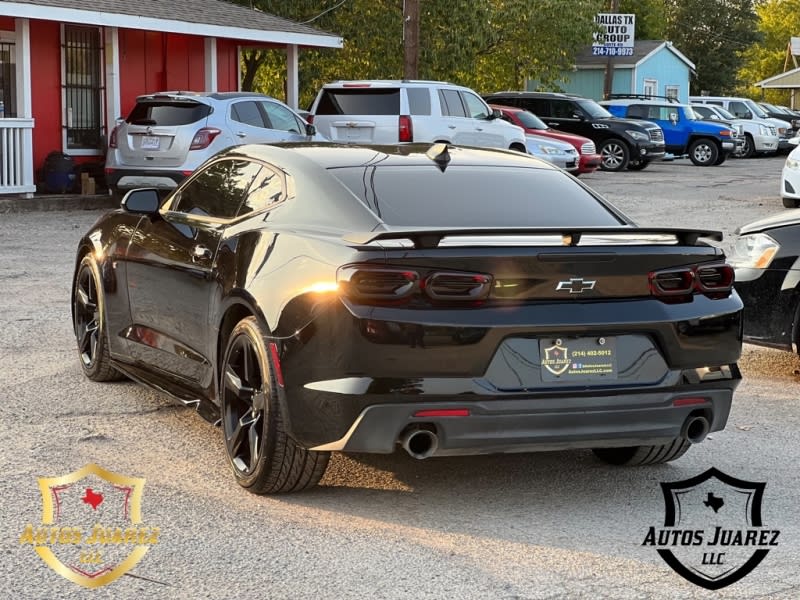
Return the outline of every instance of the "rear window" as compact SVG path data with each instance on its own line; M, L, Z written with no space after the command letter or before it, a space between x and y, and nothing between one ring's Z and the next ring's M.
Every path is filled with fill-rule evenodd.
M316 115L400 115L400 88L344 88L342 89L323 89L321 97L315 112Z
M397 226L462 227L507 227L616 226L624 223L594 196L562 172L539 168L474 166L450 166L443 172L433 165L414 166L379 166L334 168L329 171L388 225Z
M211 111L211 107L202 103L192 102L152 101L138 102L129 115L126 121L131 124L140 125L179 126L197 122L207 117Z

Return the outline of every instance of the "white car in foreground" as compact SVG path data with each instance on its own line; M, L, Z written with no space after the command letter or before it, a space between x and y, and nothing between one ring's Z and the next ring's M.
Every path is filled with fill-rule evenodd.
M782 171L780 191L784 207L789 208L796 208L800 207L800 146L796 146L800 141L800 137L795 137L790 140L796 147L791 151L787 157Z

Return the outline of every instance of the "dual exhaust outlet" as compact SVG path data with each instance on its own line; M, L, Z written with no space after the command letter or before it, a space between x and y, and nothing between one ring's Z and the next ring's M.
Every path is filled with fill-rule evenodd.
M424 425L415 425L406 429L400 436L400 443L403 449L413 458L421 460L430 457L437 451L439 443L438 437L435 431ZM701 414L695 414L689 416L682 426L681 437L694 444L702 442L710 432L710 423L707 417Z

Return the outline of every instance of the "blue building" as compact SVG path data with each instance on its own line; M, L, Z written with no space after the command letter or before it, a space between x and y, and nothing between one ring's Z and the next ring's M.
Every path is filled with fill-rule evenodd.
M612 62L614 69L612 93L619 94L631 94L674 97L683 103L688 103L690 75L695 71L695 65L668 41L658 40L636 40L632 57L613 57ZM587 47L576 58L575 69L563 73L564 82L559 85L564 91L599 100L603 99L605 72L608 57L591 55L591 47ZM532 90L537 88L537 81L528 81L528 89Z

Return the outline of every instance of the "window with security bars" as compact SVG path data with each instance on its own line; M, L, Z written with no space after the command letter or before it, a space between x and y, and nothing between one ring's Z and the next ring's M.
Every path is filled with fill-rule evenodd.
M9 118L17 116L16 97L16 75L15 44L12 42L0 41L0 118Z
M96 28L64 25L63 46L64 74L63 80L65 117L63 123L65 131L66 150L101 150L104 130L103 123L102 98L103 88L102 76L103 54L100 30Z

